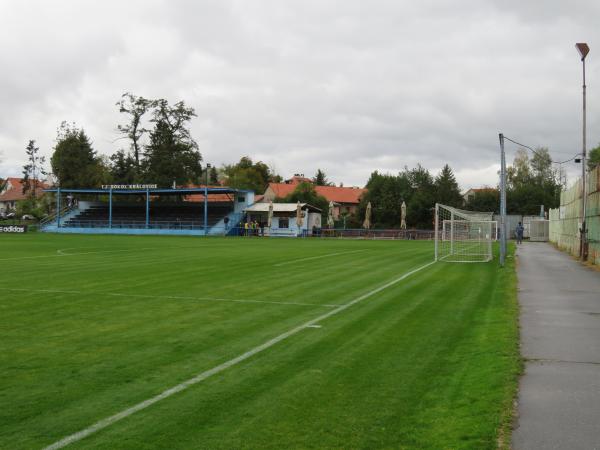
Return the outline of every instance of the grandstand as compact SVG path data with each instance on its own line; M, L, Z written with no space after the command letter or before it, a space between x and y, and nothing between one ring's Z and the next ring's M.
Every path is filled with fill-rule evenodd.
M120 186L118 189L49 189L45 191L55 194L57 213L42 222L41 231L72 233L147 234L181 234L204 235L222 235L235 232L231 228L241 220L245 208L254 203L254 193L250 191L218 187L199 187L168 189L147 188L143 189L127 189Z

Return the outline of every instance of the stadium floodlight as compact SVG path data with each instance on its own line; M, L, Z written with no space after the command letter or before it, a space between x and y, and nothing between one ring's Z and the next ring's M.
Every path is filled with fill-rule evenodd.
M581 57L583 72L583 84L582 88L583 104L583 116L582 139L582 183L582 221L580 233L581 234L580 245L580 257L583 262L587 259L587 249L586 236L587 232L586 223L587 206L586 177L586 92L585 69L585 59L589 51L589 46L585 43L577 43L576 47Z
M493 212L479 212L462 210L446 205L436 204L435 215L435 257L436 261L457 262L487 262L493 259L492 244L497 238L497 222L493 220Z

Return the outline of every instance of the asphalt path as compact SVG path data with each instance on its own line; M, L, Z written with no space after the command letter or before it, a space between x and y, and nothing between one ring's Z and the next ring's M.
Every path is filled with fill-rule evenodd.
M600 449L600 272L585 267L568 255L557 250L547 243L523 243L517 250L518 266L521 336L521 353L525 361L525 373L521 380L518 401L518 416L512 438L513 449Z

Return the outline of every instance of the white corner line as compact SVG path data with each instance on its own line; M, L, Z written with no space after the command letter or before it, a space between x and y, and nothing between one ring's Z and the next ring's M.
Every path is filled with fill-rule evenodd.
M55 450L63 448L70 444L81 440L137 412L145 409L154 404L186 389L198 383L267 349L297 333L341 312L354 305L394 285L415 273L432 265L436 262L433 261L414 269L336 308L275 337L252 349L232 359L199 374L177 385L170 388L155 396L113 415L99 421L89 427L68 436L44 448L43 450Z

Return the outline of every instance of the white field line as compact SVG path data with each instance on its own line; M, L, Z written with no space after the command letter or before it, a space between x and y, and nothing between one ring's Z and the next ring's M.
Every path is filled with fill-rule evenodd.
M105 253L130 252L132 251L147 250L152 250L155 248L141 248L139 249L110 250L96 251L89 252L69 253L64 253L64 251L68 249L57 250L57 254L46 255L30 256L7 258L0 259L0 261L5 261L27 259L42 258L59 257L94 254Z
M177 385L170 388L155 396L111 416L101 420L87 428L66 437L44 448L44 450L56 450L83 439L90 435L111 425L137 412L145 409L198 383L267 349L297 333L341 312L354 305L394 285L415 273L432 265L435 260L422 266L416 268L334 309L275 337L252 349L232 359L199 374Z
M274 265L274 267L278 267L305 261L318 259L330 257L339 255L348 254L367 251L367 249L360 249L362 250L357 250L341 252L332 253L318 256L290 260L280 263Z
M89 291L73 291L61 290L39 289L9 288L0 287L0 290L23 292L59 294L90 295L98 295L122 297L130 297L173 300L192 300L214 302L249 303L263 304L286 305L313 306L334 308L341 306L338 304L320 304L296 302L289 302L267 301L248 299L231 299L208 297L176 296L168 296L152 295L138 294L116 293Z

